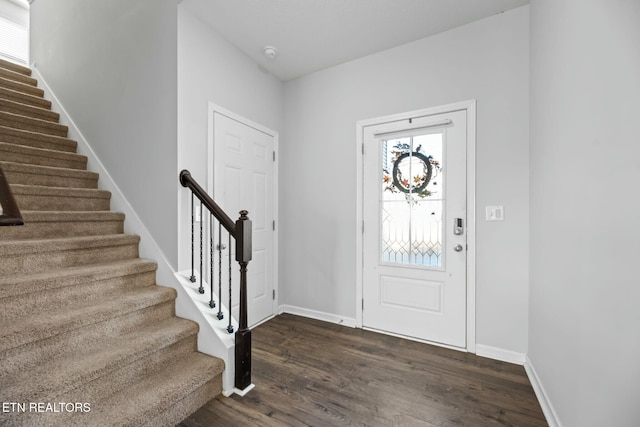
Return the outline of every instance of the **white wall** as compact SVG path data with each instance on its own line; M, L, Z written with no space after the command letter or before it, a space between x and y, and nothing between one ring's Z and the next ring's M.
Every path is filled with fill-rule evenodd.
M177 150L177 0L145 0L134 2L127 0L60 0L52 1L38 0L31 5L31 58L124 194L160 246L168 261L175 267L177 263L177 191L178 186L176 156Z
M640 282L637 271L640 209L636 188L640 182L640 127L640 2L633 0L532 0L531 7L531 271L529 356L561 426L637 426L640 419L640 309Z
M208 159L207 146L208 130L208 103L212 102L243 117L277 132L282 128L283 93L282 83L264 70L189 11L189 0L185 0L179 7L178 20L178 128L179 141L178 160L179 169L188 169L192 175L206 190ZM190 222L182 220L180 224L180 270L190 269ZM180 214L182 218L188 218L190 201L188 190L180 188ZM235 220L233 212L228 214Z
M520 353L527 352L529 208L528 132L529 70L528 7L524 7L285 83L285 125L281 147L280 253L281 303L350 318L356 317L356 214L356 159L355 126L359 120L473 99L477 100L477 321L477 343ZM484 205L505 205L505 221L489 223L484 221Z

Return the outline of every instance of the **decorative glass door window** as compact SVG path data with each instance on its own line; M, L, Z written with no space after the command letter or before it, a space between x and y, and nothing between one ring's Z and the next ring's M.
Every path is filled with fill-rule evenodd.
M441 269L444 261L443 242L444 173L443 164L443 130L436 133L429 133L382 140L381 191L380 195L381 229L381 255L383 263L399 264Z

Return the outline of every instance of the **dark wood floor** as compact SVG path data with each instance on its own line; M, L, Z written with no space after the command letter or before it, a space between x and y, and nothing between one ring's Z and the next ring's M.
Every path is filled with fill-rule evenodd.
M289 315L281 315L253 330L253 381L257 387L242 398L237 396L216 398L182 422L179 427L252 426L340 426L349 425L372 426L547 426L545 420L523 367L446 349L361 330Z

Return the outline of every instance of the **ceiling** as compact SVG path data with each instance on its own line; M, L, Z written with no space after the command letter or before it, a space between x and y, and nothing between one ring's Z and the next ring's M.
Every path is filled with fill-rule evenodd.
M323 69L416 40L529 3L529 0L183 0L182 6L207 23L239 49L282 81L287 81ZM277 47L278 56L272 60L265 57L263 50L268 45Z

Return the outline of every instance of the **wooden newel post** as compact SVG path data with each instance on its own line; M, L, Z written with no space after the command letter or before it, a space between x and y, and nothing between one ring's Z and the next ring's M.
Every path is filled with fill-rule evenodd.
M235 387L240 390L244 390L251 385L251 331L248 327L247 316L247 266L252 257L252 223L249 219L247 210L240 211L240 218L235 222L236 240L236 260L240 265L240 299L239 328L235 336Z

